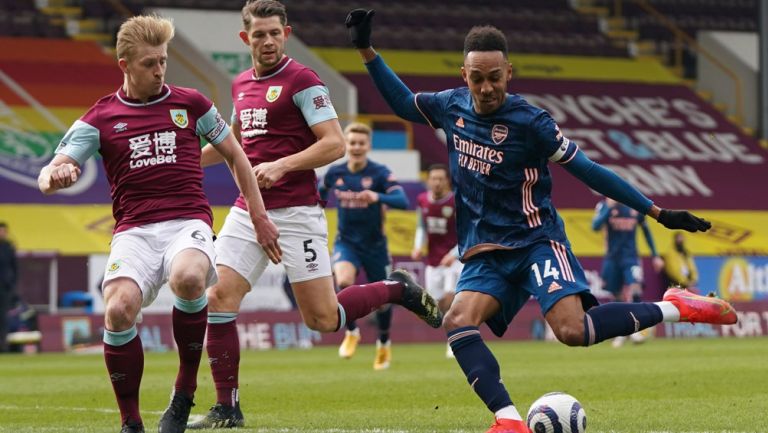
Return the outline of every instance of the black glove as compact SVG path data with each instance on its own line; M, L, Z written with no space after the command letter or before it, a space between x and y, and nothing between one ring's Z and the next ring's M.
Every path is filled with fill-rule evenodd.
M657 221L669 229L682 229L691 232L695 232L700 231L705 232L711 228L711 223L704 219L695 216L689 212L684 210L672 210L662 209L658 217Z
M371 47L370 37L371 35L371 20L375 13L375 10L355 9L350 12L346 17L345 24L349 31L352 44L359 49L363 49Z

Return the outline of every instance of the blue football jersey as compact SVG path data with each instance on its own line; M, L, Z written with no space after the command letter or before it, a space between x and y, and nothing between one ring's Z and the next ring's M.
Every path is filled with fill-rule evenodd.
M478 252L501 248L521 248L537 242L551 240L568 245L563 223L551 202L552 181L547 165L549 161L560 163L568 162L578 152L578 146L563 136L555 122L546 111L530 104L519 95L508 95L503 105L494 114L480 115L474 111L470 91L465 87L434 93L418 93L415 100L418 109L433 128L441 128L446 132L450 171L455 195L460 254L465 259Z
M638 253L636 241L636 228L645 222L645 216L623 204L617 203L609 209L605 209L606 204L604 200L597 204L596 213L608 212L608 217L605 223L607 248L606 259L617 260L637 261L638 257Z
M353 173L348 168L346 162L331 166L324 177L323 185L326 190L333 191L338 203L338 222L337 239L364 247L373 243L380 244L386 241L384 230L384 209L381 201L369 204L359 198L359 193L364 190L369 190L382 194L390 192L396 188L402 188L398 183L389 169L384 165L368 160L367 165L360 171Z

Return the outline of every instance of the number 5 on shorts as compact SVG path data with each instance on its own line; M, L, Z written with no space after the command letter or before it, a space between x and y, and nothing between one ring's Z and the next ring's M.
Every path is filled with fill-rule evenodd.
M314 262L317 258L317 253L314 249L310 247L311 241L313 240L309 239L303 242L305 254L309 254L309 256L304 258L306 262Z
M544 267L543 278L541 273L540 272L538 263L534 263L531 267L537 282L537 285L540 286L543 284L543 279L551 276L556 280L559 279L559 272L557 268L551 266L551 260L547 259L544 263Z

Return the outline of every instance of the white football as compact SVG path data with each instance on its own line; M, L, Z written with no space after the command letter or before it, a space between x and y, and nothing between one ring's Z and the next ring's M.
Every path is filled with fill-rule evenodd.
M585 411L580 402L570 395L562 392L552 392L542 396L531 405L527 415L527 424L533 433L585 433L587 420Z

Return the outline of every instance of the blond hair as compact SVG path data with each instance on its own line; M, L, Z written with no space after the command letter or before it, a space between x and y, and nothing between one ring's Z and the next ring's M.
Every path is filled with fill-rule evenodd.
M173 22L169 19L160 17L156 15L142 15L132 17L122 23L117 35L116 53L118 59L124 58L129 60L135 53L136 47L140 45L148 45L153 47L157 47L167 43L173 38L175 32Z
M346 135L350 133L361 133L366 135L370 138L372 135L372 131L371 127L365 124L357 122L353 122L346 126L344 130L344 134Z

